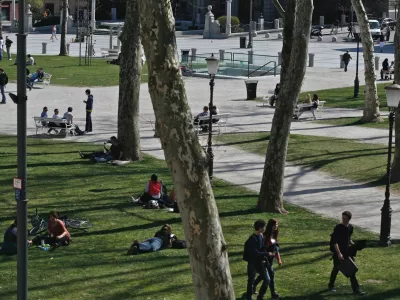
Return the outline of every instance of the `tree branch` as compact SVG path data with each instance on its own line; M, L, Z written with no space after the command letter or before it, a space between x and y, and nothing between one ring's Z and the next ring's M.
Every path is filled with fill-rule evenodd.
M280 0L272 0L275 6L278 11L278 12L282 18L285 18L285 11L281 5L279 1Z

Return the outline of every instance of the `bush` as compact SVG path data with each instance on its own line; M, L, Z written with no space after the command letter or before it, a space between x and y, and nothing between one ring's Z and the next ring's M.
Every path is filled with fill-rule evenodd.
M240 22L239 18L235 16L231 16L231 20L232 32L240 32ZM224 26L226 25L226 21L227 17L226 16L222 16L217 19L222 26Z

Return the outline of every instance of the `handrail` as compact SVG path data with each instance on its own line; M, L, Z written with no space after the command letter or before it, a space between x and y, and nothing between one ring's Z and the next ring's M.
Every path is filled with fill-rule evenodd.
M280 65L276 65L276 63L273 69L274 69L274 76L276 76L276 71L277 67L281 66ZM271 69L266 72L260 75L261 76L263 76L267 74L271 71Z
M261 66L254 70L250 73L249 70L249 63L248 66L248 77L249 79L250 75L261 69L266 66L270 64L270 63L274 63L274 76L276 76L276 68L277 66L275 61L270 61L267 63L262 66ZM260 76L264 76L262 75L269 73L270 70L267 71L267 72Z

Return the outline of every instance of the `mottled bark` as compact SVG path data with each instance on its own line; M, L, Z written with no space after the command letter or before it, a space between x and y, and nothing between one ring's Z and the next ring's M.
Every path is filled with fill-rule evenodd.
M284 40L282 52L282 60L281 87L272 124L259 197L257 207L262 211L271 212L286 213L283 203L284 173L292 116L302 85L306 69L308 49L308 45L311 27L313 4L313 0L288 0L287 4L284 28Z
M142 35L142 41L148 64L148 84L156 119L157 130L168 166L171 172L182 219L194 284L195 296L197 300L234 300L235 298L229 265L227 246L223 235L218 212L207 170L207 157L201 146L195 133L191 111L188 104L183 80L180 72L175 35L175 24L169 0L140 0Z
M119 86L118 128L118 139L123 143L123 159L134 161L141 159L140 144L139 100L140 94L141 73L142 69L141 59L140 18L140 13L138 0L127 0L126 13L124 28L120 37L122 46L121 47L120 63Z
M392 166L392 171L391 182L400 182L400 105L397 109L395 117L395 151L394 158ZM394 45L395 52L394 53L395 62L394 75L394 79L397 84L400 84L400 26L396 26ZM400 14L397 14L397 24L400 24Z
M360 27L360 35L363 48L365 72L365 102L363 114L361 121L365 123L368 122L382 122L383 120L380 115L378 95L377 93L376 78L374 67L374 42L371 35L369 23L368 19L362 0L351 0L353 7L357 17L358 23Z
M284 20L285 16L285 12L282 6L279 1L280 0L272 0L274 5L278 12L282 19L283 18Z
M60 47L60 51L59 56L67 56L68 54L66 44L66 38L68 19L68 9L69 5L68 4L68 0L62 0L62 10L63 12L62 17L63 15L61 26L61 30Z

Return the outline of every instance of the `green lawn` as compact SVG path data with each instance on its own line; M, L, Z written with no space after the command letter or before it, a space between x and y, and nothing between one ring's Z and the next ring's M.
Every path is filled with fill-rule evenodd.
M374 144L360 143L345 139L299 135L291 134L289 142L288 155L287 160L295 164L309 167L335 175L359 182L366 183L373 186L384 186L386 182L383 177L386 173L387 153L387 145L378 145ZM247 151L262 155L265 155L269 137L269 133L251 133L247 134L226 134L219 138L220 142L239 147ZM393 190L400 191L400 183L390 185Z
M354 92L354 88L352 87L339 88L323 90L310 91L301 93L299 97L299 102L300 102L306 99L306 96L309 92L311 95L314 93L318 94L320 100L327 101L325 105L326 107L343 108L348 108L363 109L364 107L365 96L364 95L365 86L360 86L360 92L358 98L353 98ZM380 103L381 110L387 110L386 103L386 96L384 88L392 83L391 81L387 81L389 82L377 84L378 90L378 95Z
M126 299L183 300L194 299L187 251L169 249L153 253L130 257L125 254L132 240L136 238L141 240L152 235L163 223L170 223L178 237L183 238L183 230L179 215L157 210L145 210L131 205L127 200L128 196L141 193L150 174L157 173L170 188L171 179L165 162L145 156L143 161L120 167L103 164L92 164L79 158L77 151L101 149L101 145L34 139L28 139L28 182L29 216L34 213L36 207L43 216L52 208L70 217L79 216L90 219L94 226L87 232L71 231L73 241L71 245L47 252L34 248L29 249L29 299ZM283 216L256 212L254 209L257 197L254 192L217 180L214 184L214 191L229 252L230 263L236 294L239 299L246 287L246 265L242 258L243 244L252 231L252 223L259 218L279 217L283 267L276 267L276 277L277 291L287 299L359 299L352 296L348 280L342 276L338 277L336 295L327 295L326 288L332 263L329 259L330 253L328 249L329 236L336 221L321 217L294 206L286 205L291 214ZM399 299L398 272L400 265L399 244L389 248L374 248L362 250L358 257L360 270L358 276L363 289L369 294L363 299ZM6 228L15 215L14 193L11 186L12 177L16 175L16 137L0 136L0 224L2 229ZM0 299L16 299L16 257L0 256ZM376 239L377 235L356 229L354 239Z
M363 123L361 122L359 117L352 117L348 118L344 117L346 118L328 119L323 119L315 121L313 122L324 124L328 124L338 126L360 126L364 127L380 129L384 129L388 130L389 126L388 119L386 118L382 119L384 120L383 122L375 123Z
M119 66L106 63L107 59L97 58L92 58L92 66L85 66L84 56L81 62L83 66L79 66L79 57L45 56L34 55L36 65L27 67L34 73L38 68L42 67L46 73L52 74L51 84L57 85L80 87L103 86L114 86L119 84ZM17 66L13 64L15 61L2 60L0 63L0 67L3 68L8 75L10 81L16 81ZM144 65L142 72L142 82L147 82L147 64Z

